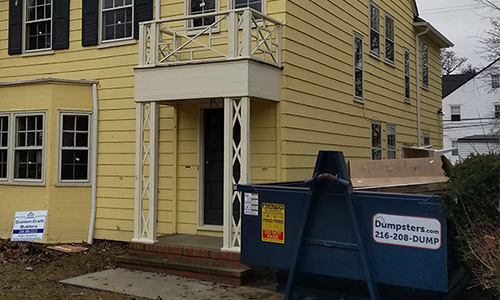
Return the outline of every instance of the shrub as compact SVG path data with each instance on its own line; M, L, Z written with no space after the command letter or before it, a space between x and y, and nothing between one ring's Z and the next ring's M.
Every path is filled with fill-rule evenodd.
M491 290L495 295L500 295L500 154L487 154L485 155L473 155L455 167L450 175L448 190L443 197L443 201L447 209L447 216L455 224L457 235L457 244L460 257L468 267L472 275L472 282L476 285L480 285L485 289Z

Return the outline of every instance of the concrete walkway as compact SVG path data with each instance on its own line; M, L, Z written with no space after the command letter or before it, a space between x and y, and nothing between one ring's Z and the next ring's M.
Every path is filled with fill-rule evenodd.
M60 281L62 283L89 288L114 292L152 299L177 300L195 299L196 300L213 300L217 299L246 300L250 299L269 300L281 300L284 296L272 291L273 287L272 285L263 286L263 288L249 287L248 286L240 287L224 285L184 278L165 274L136 271L124 269L114 269L85 275Z

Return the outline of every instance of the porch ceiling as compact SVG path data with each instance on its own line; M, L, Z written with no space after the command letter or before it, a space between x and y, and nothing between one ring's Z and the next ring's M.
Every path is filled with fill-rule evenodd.
M139 67L135 69L135 101L139 102L188 100L204 98L242 97L253 97L267 100L280 101L281 97L281 68L250 59L235 59L215 62L195 63L157 67Z

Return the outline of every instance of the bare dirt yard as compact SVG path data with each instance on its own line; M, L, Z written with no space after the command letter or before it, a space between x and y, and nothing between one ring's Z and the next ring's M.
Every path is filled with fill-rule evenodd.
M102 241L96 240L93 245L82 244L74 246L88 247L88 251L76 253L66 253L48 249L46 244L19 242L12 242L5 240L0 240L0 299L104 299L131 299L142 300L143 298L64 285L57 282L61 280L81 275L113 268L115 267L114 256L126 253L127 243Z

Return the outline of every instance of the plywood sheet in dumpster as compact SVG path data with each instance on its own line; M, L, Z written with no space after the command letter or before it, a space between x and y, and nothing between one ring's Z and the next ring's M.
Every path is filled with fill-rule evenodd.
M352 183L355 188L364 187L371 187L418 184L445 182L448 180L442 167L442 162L440 158L417 158L413 159L377 160L371 160L349 161L349 169Z

